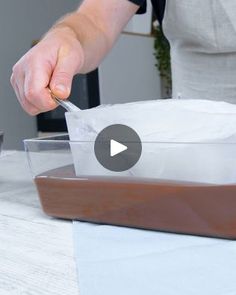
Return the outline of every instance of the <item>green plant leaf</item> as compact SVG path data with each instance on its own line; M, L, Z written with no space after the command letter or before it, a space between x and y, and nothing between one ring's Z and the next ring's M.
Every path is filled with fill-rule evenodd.
M163 31L162 31L161 27L157 27L155 31L155 35L154 48L155 50L154 55L157 61L155 65L159 72L161 77L164 81L166 88L167 93L171 93L172 86L171 65L170 46L168 41L164 35Z

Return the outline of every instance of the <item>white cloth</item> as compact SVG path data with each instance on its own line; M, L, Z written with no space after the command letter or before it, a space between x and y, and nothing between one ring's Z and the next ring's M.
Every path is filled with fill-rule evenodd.
M0 295L24 295L28 294L41 295L79 295L74 257L72 233L72 226L71 222L57 219L53 219L43 214L27 161L26 153L22 152L3 151L0 157L0 266Z
M229 102L236 103L236 4L236 0L167 0L166 8L163 25L164 32L170 42L171 47L172 65L173 91L173 97L187 99L199 99L224 100Z
M74 222L74 229L75 245L78 267L78 277L80 292L81 295L141 295L145 294L152 295L214 295L236 295L236 242L224 240L171 234L102 225L97 225L80 222Z

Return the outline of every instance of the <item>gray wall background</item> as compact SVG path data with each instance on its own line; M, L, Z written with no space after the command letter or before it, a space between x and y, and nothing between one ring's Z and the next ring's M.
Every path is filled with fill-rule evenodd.
M100 97L101 104L121 103L138 101L143 100L152 100L161 98L161 81L160 76L155 66L156 62L154 55L154 38L150 36L145 36L122 33L117 43L113 49L108 55L100 66L99 71Z
M55 21L64 14L76 8L81 0L0 0L0 130L3 130L5 134L4 144L4 148L9 149L23 149L22 139L36 137L36 119L25 114L17 102L9 81L12 67L17 60L30 48L32 40L39 39Z

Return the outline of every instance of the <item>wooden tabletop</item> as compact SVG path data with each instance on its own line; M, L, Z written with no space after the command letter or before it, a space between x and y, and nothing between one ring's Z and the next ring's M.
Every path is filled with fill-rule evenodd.
M26 159L25 154L21 152L8 153L4 152L0 157L0 295L19 295L23 294L32 295L57 295L71 295L78 294L77 277L73 250L72 223L68 221L53 219L44 215L41 209L36 190L32 180Z

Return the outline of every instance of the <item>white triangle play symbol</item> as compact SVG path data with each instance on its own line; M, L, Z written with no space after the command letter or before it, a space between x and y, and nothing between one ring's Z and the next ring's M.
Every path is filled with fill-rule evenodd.
M110 139L110 156L112 157L128 149L128 147L112 139L111 141Z

